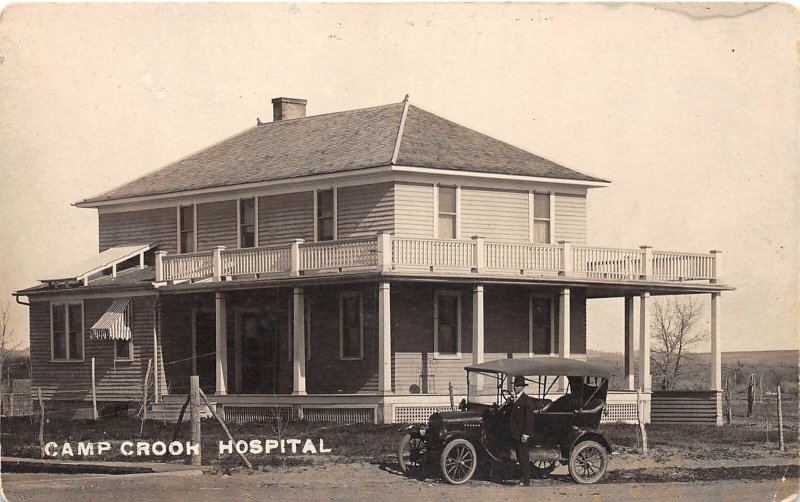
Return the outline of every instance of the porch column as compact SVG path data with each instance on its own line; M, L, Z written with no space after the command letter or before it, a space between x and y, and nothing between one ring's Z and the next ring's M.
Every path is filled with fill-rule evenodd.
M570 358L570 335L571 331L570 320L571 315L570 292L570 288L563 288L560 293L559 304L559 356L563 358ZM565 391L567 389L568 381L566 377L561 377L559 383L559 390Z
M716 425L723 425L722 394L721 367L721 342L720 293L711 293L711 343L712 361L711 390L716 391Z
M226 307L226 299L224 293L215 293L215 298L216 338L216 395L227 395L227 330Z
M640 297L640 324L639 329L640 333L639 348L640 353L639 376L639 387L645 392L651 392L650 355L650 296L650 292L643 292Z
M378 310L379 362L379 392L385 395L392 393L391 352L391 318L390 295L390 282L379 282Z
M304 290L301 288L294 288L293 293L293 390L292 395L306 395L306 378L305 355L306 351L305 344L305 311Z
M626 296L624 300L625 309L624 313L625 333L624 332L625 341L624 350L625 354L624 358L625 368L625 380L627 390L635 390L634 365L634 297L630 296Z
M472 296L473 296L472 343L472 364L476 365L484 362L484 287L481 283L474 286ZM475 386L476 390L482 388L483 382L481 376L476 374Z

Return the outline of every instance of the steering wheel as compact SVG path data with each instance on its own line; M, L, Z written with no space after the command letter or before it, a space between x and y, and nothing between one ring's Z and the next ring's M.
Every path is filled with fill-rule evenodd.
M502 404L506 404L514 400L514 394L510 391L506 389L501 389L501 397L504 398L504 403Z

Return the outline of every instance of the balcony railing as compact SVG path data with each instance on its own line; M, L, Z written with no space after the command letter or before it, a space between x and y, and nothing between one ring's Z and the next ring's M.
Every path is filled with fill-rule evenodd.
M207 252L167 256L165 252L156 252L156 282L191 280L219 280L238 277L296 276L364 271L381 272L451 273L456 275L527 276L558 276L605 280L669 282L678 281L701 281L718 282L718 251L706 254L654 251L646 245L636 249L621 249L574 246L567 242L548 244L489 242L479 237L468 240L418 239L394 236L384 233L364 238L310 243L296 240L284 245L228 250L221 246Z

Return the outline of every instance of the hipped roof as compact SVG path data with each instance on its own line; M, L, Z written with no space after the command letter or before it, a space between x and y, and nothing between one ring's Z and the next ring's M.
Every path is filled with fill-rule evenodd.
M114 189L78 203L88 205L99 202L294 178L323 174L340 173L394 165L512 175L517 175L603 183L607 181L583 174L506 143L477 132L411 105L403 121L405 102L394 104L262 124L248 129L236 135Z

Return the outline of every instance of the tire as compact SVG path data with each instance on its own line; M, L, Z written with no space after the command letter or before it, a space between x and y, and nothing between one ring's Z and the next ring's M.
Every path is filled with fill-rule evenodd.
M542 460L536 460L531 462L531 471L532 475L539 477L543 477L552 473L555 469L557 465L556 461Z
M417 476L421 473L427 450L424 440L417 435L405 434L399 442L398 451L398 462L400 471L407 476L413 477Z
M447 443L443 449L441 456L441 468L444 479L450 484L457 485L465 483L471 479L475 472L477 467L477 454L475 449L471 442L462 438L458 438Z
M570 453L568 468L571 476L578 484L591 484L596 482L602 478L606 471L608 462L608 455L605 447L594 441L583 441L574 446Z

